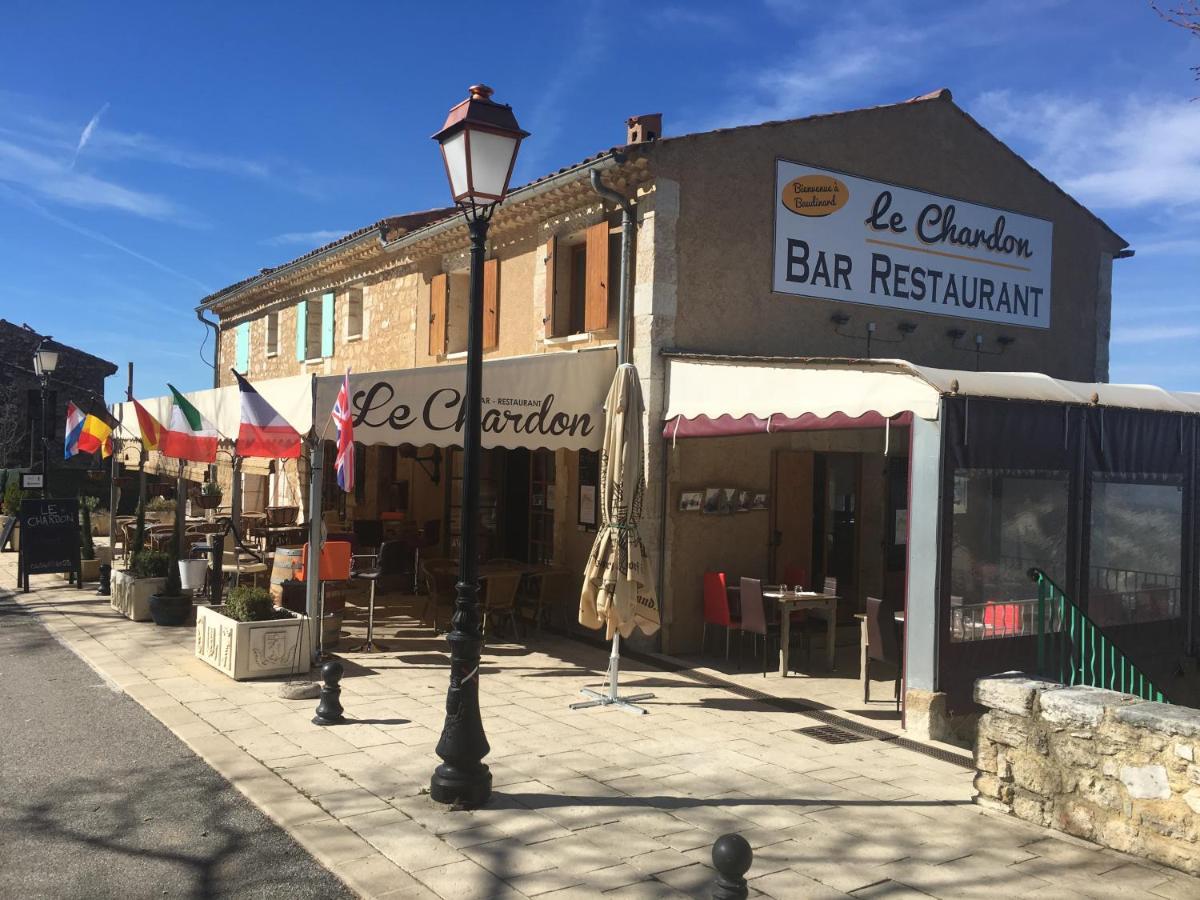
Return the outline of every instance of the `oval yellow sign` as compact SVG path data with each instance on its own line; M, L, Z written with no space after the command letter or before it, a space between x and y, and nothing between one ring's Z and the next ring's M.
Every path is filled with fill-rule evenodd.
M784 206L792 212L807 217L824 217L842 208L848 202L849 192L846 184L833 176L812 174L795 178L784 187L781 199Z

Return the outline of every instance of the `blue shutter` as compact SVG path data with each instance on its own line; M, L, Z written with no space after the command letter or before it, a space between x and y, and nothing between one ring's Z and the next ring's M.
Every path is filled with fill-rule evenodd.
M321 328L321 354L322 358L332 357L334 350L334 293L330 292L322 295Z
M236 355L235 368L243 375L248 373L250 336L250 322L245 322L238 325L235 333L236 341Z
M306 360L307 330L307 302L302 300L296 306L297 319L296 330L296 356L297 360L302 362Z

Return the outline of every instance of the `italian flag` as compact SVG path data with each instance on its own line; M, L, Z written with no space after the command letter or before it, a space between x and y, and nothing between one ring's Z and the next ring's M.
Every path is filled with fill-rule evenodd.
M234 370L238 383L241 404L240 425L236 445L237 456L246 457L283 458L299 458L301 451L301 441L299 433L258 393L242 375Z
M219 434L214 425L210 422L176 389L168 384L173 396L173 404L167 426L162 433L158 448L165 456L197 462L215 463Z

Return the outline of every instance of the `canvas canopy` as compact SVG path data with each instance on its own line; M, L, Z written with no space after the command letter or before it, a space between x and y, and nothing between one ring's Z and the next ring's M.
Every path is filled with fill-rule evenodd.
M664 434L669 437L708 436L794 429L821 423L834 426L882 424L885 419L900 420L913 415L932 421L938 419L941 397L949 395L1200 414L1200 394L1168 391L1154 386L1075 382L1030 372L980 372L919 366L900 360L826 360L679 355L668 360L668 399Z
M614 348L559 352L484 361L482 381L482 447L599 450L604 438L604 401L617 364ZM350 383L355 441L366 444L460 446L466 365L456 364L382 372L350 373ZM343 378L318 378L316 426L324 428Z

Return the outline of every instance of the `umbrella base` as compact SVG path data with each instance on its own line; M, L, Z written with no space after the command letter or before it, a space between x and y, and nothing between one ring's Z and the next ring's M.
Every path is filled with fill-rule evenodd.
M654 694L650 693L621 697L608 693L603 693L587 688L583 688L580 693L593 699L570 704L570 709L579 709L612 705L632 714L643 715L647 713L646 709L636 705L637 702L653 698Z

